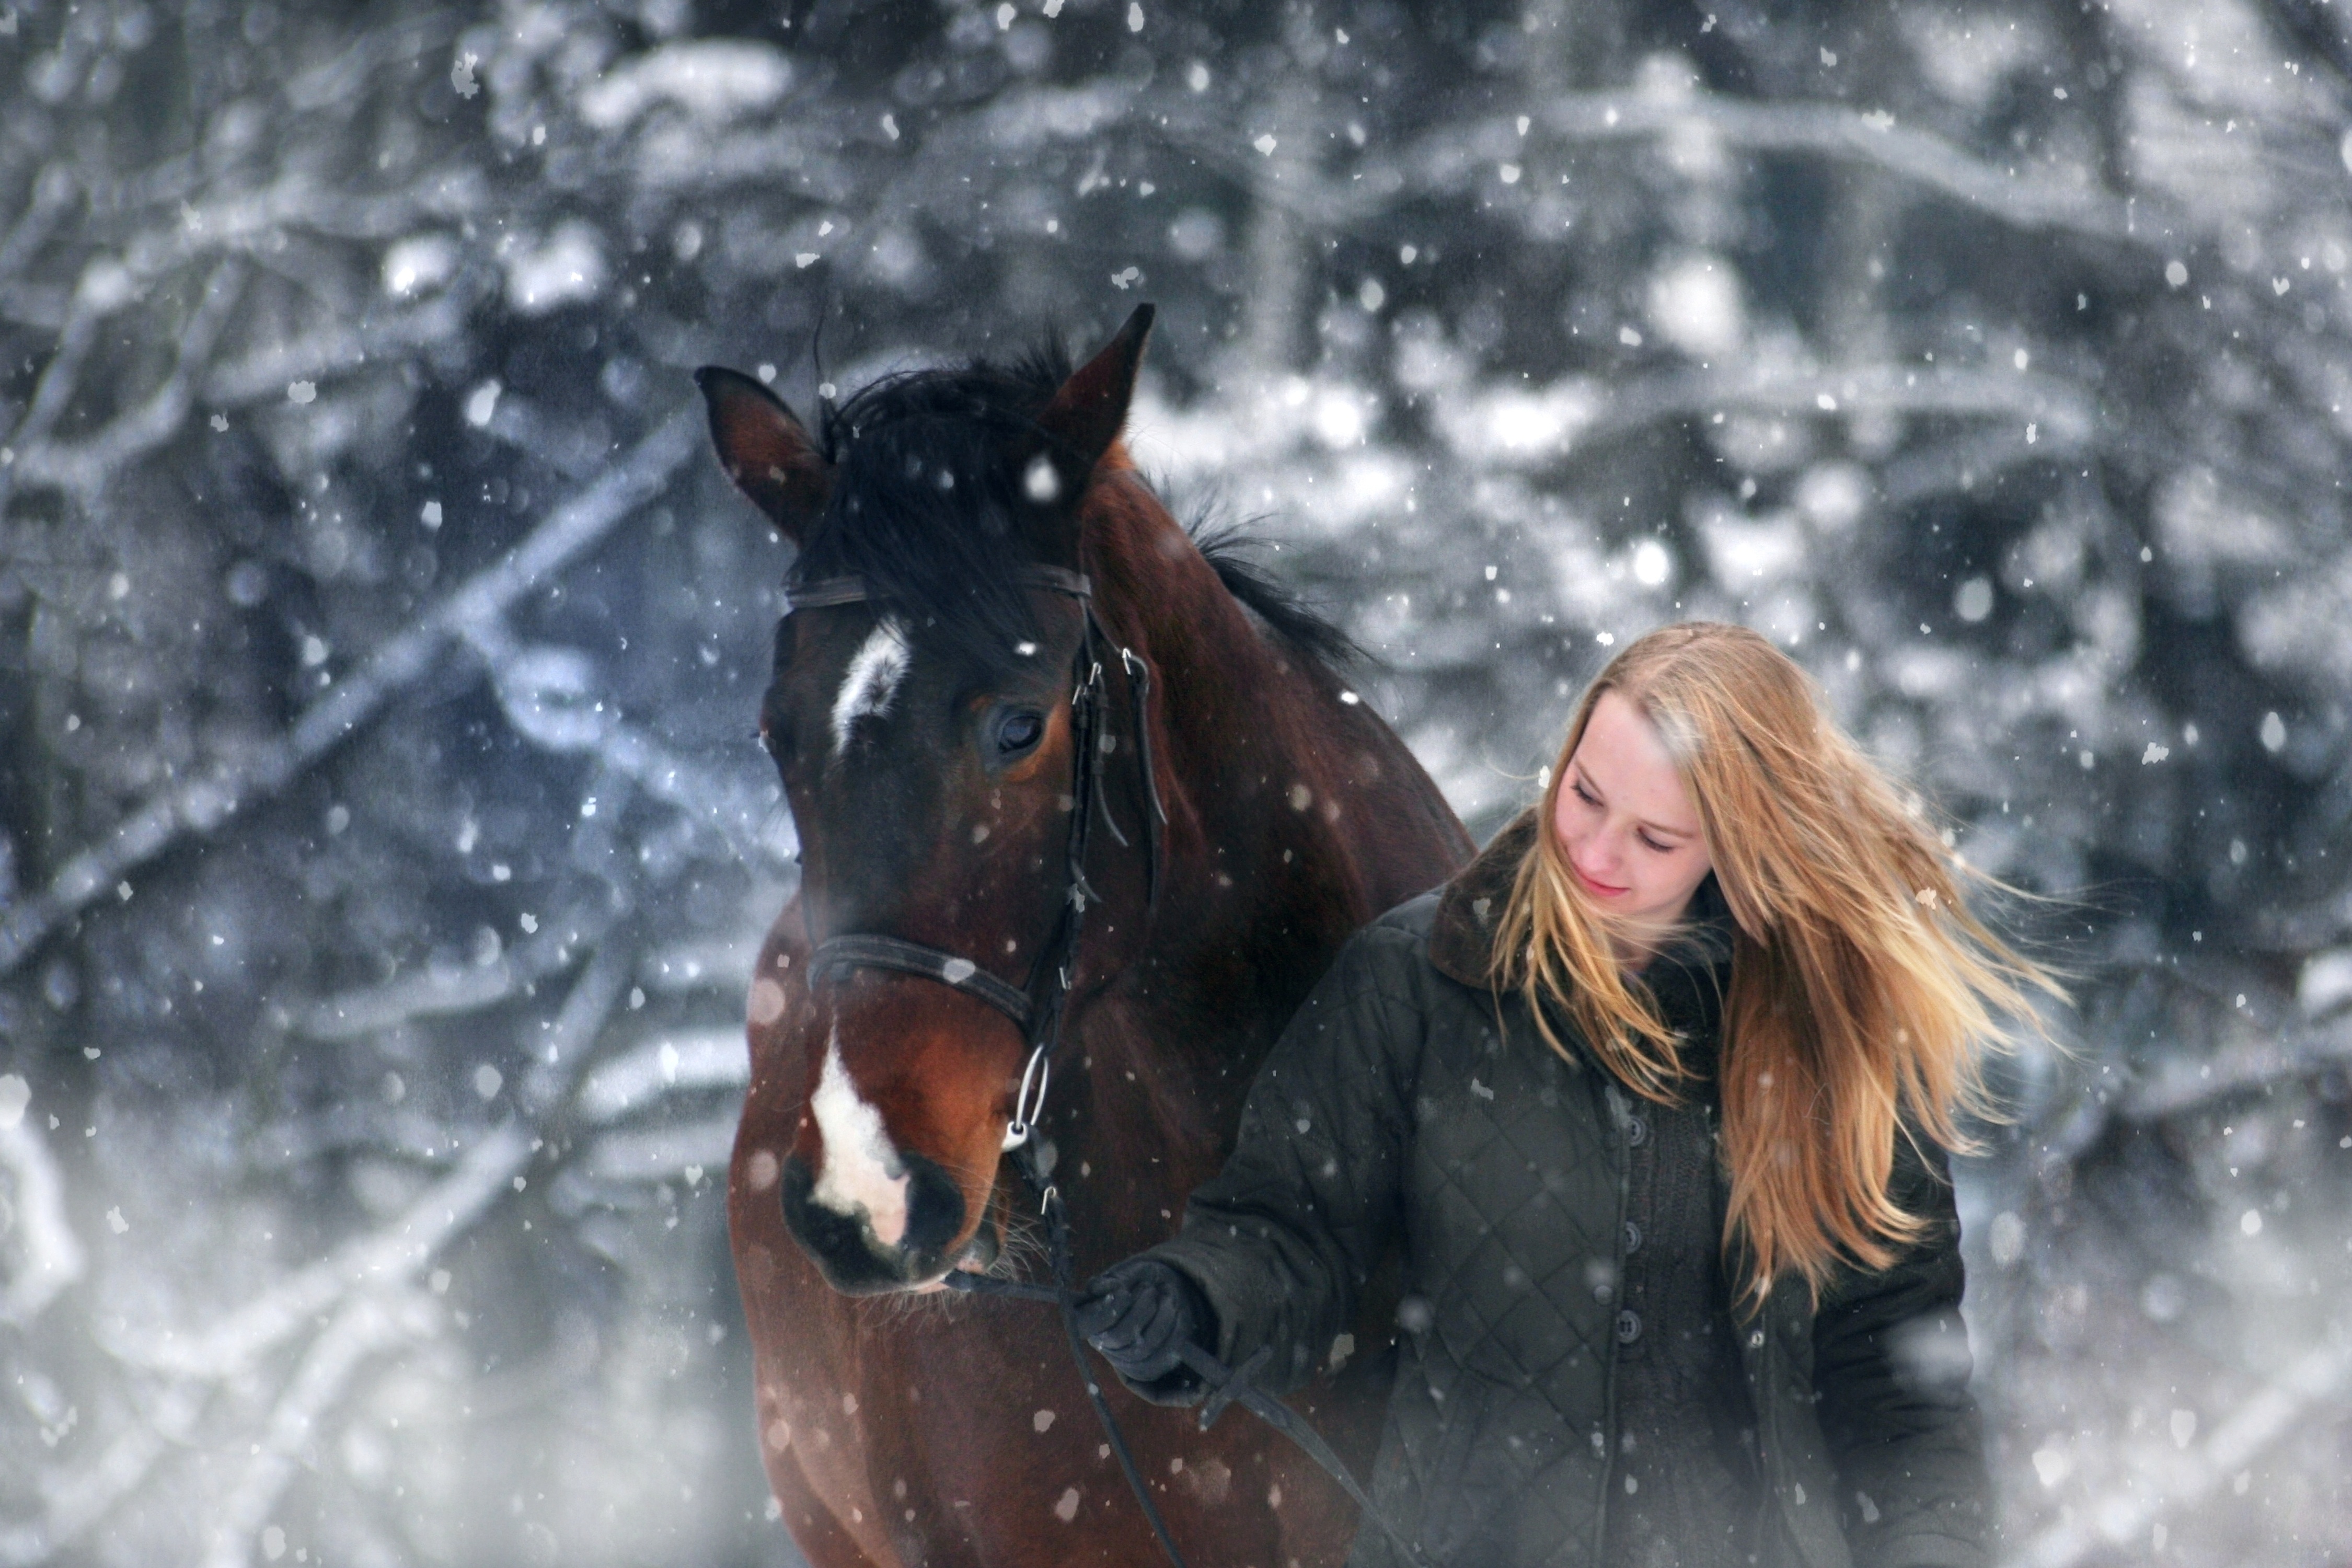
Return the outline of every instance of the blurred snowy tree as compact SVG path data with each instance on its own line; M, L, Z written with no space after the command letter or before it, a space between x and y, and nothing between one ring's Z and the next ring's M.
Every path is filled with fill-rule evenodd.
M1189 505L1260 518L1273 567L1323 596L1381 662L1362 679L1482 834L1529 793L1580 683L1621 640L1677 616L1746 620L1808 662L1854 730L1936 797L1970 862L2036 890L2088 894L2048 921L2083 994L2078 1061L2019 1060L2023 1120L1970 1178L1979 1346L2021 1560L2330 1561L2349 1550L2343 1296L2352 952L2347 687L2352 685L2347 18L2308 0L2119 0L2085 5L925 3L525 0L444 7L14 0L0 20L0 1562L792 1561L756 1472L716 1191L743 1065L734 1033L751 943L791 888L793 836L749 732L784 560L706 459L687 371L708 360L757 369L799 405L911 361L1099 333L1144 296L1163 310L1132 446Z

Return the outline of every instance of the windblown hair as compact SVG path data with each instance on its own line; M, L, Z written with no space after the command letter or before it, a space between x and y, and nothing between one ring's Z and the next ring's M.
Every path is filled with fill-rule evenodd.
M1617 655L1584 693L1548 780L1535 844L1520 865L1495 947L1496 984L1523 990L1547 1044L1574 1060L1552 1017L1565 1017L1602 1065L1634 1093L1669 1103L1689 1075L1648 994L1620 972L1604 915L1580 889L1551 825L1565 773L1601 695L1615 690L1656 729L1690 794L1716 875L1737 927L1719 1068L1722 1144L1731 1186L1724 1248L1740 1260L1739 1300L1759 1305L1781 1274L1801 1275L1817 1295L1841 1263L1881 1270L1923 1231L1889 1190L1898 1138L1926 1139L1952 1151L1968 1149L1962 1116L1992 1114L1980 1053L2005 1043L2004 1020L2039 1029L2029 992L2064 996L2050 973L2014 952L1969 910L1961 884L1991 882L1948 851L1916 797L1906 797L1836 726L1806 673L1759 635L1729 625L1687 622L1649 633Z

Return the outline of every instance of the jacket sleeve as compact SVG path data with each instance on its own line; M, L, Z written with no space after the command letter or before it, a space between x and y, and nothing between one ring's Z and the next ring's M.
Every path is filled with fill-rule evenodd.
M1896 1201L1928 1222L1922 1237L1889 1268L1874 1274L1848 1273L1827 1292L1814 1324L1814 1383L1821 1429L1840 1476L1840 1509L1856 1568L1982 1568L1990 1562L1991 1508L1979 1413L1969 1387L1973 1361L1959 1308L1966 1281L1948 1158L1940 1149L1915 1150L1906 1137L1900 1143L1892 1184Z
M1423 1029L1423 1009L1413 994L1419 940L1408 930L1375 924L1352 938L1276 1041L1246 1099L1234 1149L1220 1173L1192 1194L1178 1237L1146 1253L1173 1265L1198 1284L1217 1321L1216 1355L1236 1368L1265 1347L1273 1352L1254 1381L1271 1393L1293 1387L1323 1364L1336 1335L1352 1321L1359 1289L1395 1234L1409 1131L1412 1084ZM1163 1403L1191 1403L1199 1392L1183 1380L1136 1391Z

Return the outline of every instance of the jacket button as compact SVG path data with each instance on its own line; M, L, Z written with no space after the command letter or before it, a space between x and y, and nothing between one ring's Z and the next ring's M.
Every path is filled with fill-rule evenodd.
M1642 1241L1642 1233L1637 1224L1628 1219L1623 1225L1624 1250L1629 1254L1638 1249Z
M1630 1310L1621 1310L1616 1319L1614 1327L1615 1338L1619 1343L1630 1345L1639 1338L1643 1331L1642 1321L1638 1314Z
M1628 1144L1634 1147L1640 1146L1646 1142L1649 1131L1644 1121L1637 1116L1629 1120L1626 1134Z

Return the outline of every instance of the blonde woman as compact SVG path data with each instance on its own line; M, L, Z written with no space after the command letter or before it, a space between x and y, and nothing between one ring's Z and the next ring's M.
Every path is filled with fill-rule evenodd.
M1961 1145L1960 1116L1984 1108L1978 1053L2051 982L1969 914L1955 865L1920 814L1833 724L1804 672L1752 632L1703 622L1662 628L1625 648L1583 695L1541 798L1453 881L1359 932L1294 1019L1253 1088L1230 1162L1190 1203L1180 1236L1097 1279L1080 1312L1083 1329L1134 1390L1166 1404L1201 1396L1174 1346L1190 1339L1234 1366L1272 1347L1265 1384L1292 1385L1323 1364L1370 1270L1393 1246L1404 1258L1398 1368L1371 1489L1381 1509L1438 1564L1710 1568L1983 1564L1991 1522L1960 1302L1964 1281L1946 1151ZM1379 1530L1361 1530L1349 1562L1369 1568L1397 1555Z

